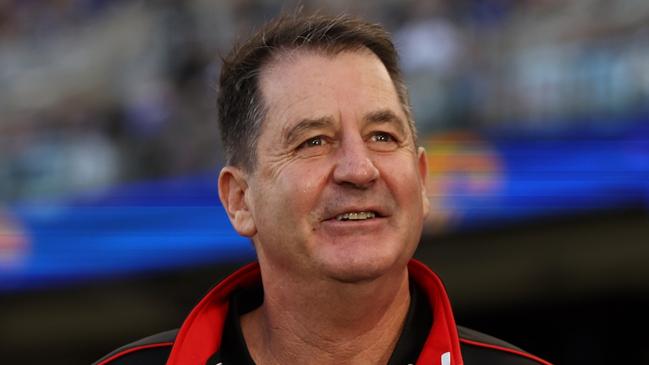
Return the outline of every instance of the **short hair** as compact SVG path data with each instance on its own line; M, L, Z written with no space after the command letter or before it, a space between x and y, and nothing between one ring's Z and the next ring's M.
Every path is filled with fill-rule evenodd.
M257 141L261 131L267 108L264 104L259 84L259 77L264 67L280 54L287 51L299 49L313 50L332 55L345 51L369 50L377 56L386 68L394 85L400 102L406 116L416 142L416 131L412 117L406 88L399 66L398 55L389 33L380 25L367 22L347 15L338 16L290 14L282 16L268 23L245 41L234 46L229 55L224 58L220 76L217 103L219 127L225 155L226 164L240 167L249 172L254 171L256 164Z

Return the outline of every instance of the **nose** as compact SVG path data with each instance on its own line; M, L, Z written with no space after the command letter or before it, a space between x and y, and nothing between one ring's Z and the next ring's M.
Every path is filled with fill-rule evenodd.
M368 188L379 176L379 171L372 160L365 144L359 135L355 138L352 137L343 139L341 146L336 155L337 159L333 173L333 179L337 184L348 185L358 188Z

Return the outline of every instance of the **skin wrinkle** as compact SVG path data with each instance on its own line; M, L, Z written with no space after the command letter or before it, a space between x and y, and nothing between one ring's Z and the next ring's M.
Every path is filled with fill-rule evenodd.
M257 149L258 163L254 172L240 175L248 185L242 190L245 214L237 225L253 239L261 267L265 297L263 306L241 317L242 330L252 356L260 364L285 363L385 363L391 354L403 324L409 303L406 263L414 252L427 210L425 195L426 160L422 150L417 150L404 111L388 74L378 58L369 52L342 52L333 56L304 51L291 62L281 62L260 73L261 96L269 107L260 135ZM323 117L334 116L319 134L326 136L324 145L299 149L285 147L286 131L294 127L290 122ZM377 218L361 222L337 222L334 215L356 210L373 210L381 213ZM387 138L375 139L377 131ZM290 147L304 141L299 138Z
M331 201L335 203L327 206L322 209L323 213L313 214L314 220L319 221L324 217L331 217L333 212L337 212L341 209L337 207L345 203L349 206L349 192L336 194L336 196L322 199L327 202ZM283 145L286 145L286 149L282 149L278 155L269 155L269 163L276 165L273 170L275 174L268 176L274 179L282 172L282 166L290 162L291 158L293 158L291 148L293 143L284 141ZM384 117L377 118L378 115L384 115L392 113L386 113L383 109L369 114L363 118L371 124L378 124L383 123ZM379 171L374 167L374 163L366 156L366 162L377 176L374 178L378 178ZM346 161L351 161L348 159L343 159L346 152L345 150L341 149L337 153L342 155L343 158L339 157L336 159ZM330 125L331 118L325 117L319 119L316 124L320 125L319 120L327 120L323 124ZM362 205L363 200L370 200L368 197L361 199L353 199L359 202L350 205ZM406 148L409 153L414 153L414 149ZM401 126L399 129L401 133L407 133ZM402 141L398 148L405 148L404 144ZM399 139L408 141L408 138L403 136ZM353 186L359 189L366 189L362 186ZM390 199L382 198L381 201L390 201ZM387 123L393 123L392 119L388 119ZM287 133L290 134L297 126ZM386 210L390 211L394 209L393 207ZM302 190L308 190L306 186ZM348 169L354 169L353 166Z
M384 123L393 126L398 129L400 136L404 136L408 133L403 129L404 122L400 120L400 118L393 113L388 109L368 113L364 117L365 120L371 123L382 124Z
M265 312L265 316L257 320L265 321L268 330L264 331L263 341L272 348L273 343L271 339L274 335L287 341L284 345L279 344L280 351L273 352L267 355L275 359L275 364L285 364L291 362L291 345L321 350L330 355L332 360L342 355L349 359L351 363L366 364L363 360L363 351L357 351L356 342L362 342L364 338L372 336L371 330L375 328L372 324L365 327L357 326L347 326L351 331L346 334L334 336L325 336L319 327L315 327L302 321L294 315L294 311L287 310L281 312L281 316L274 318L271 313ZM409 304L407 284L399 288L394 295L388 295L391 299L383 308L379 308L378 312L383 314L381 321L393 321L401 324L397 333L401 332ZM402 305L406 311L402 311L404 316L393 318L389 318L387 308L396 302L397 298L408 298ZM366 312L360 312L356 319L342 317L338 321L338 326L347 324L351 321L362 319ZM328 301L332 299L322 294L319 299L317 295L310 300ZM298 327L284 328L283 323L296 323ZM349 291L353 292L357 290L354 284L348 283ZM271 305L280 305L281 303L275 302L272 297L268 299ZM391 345L396 345L397 337ZM344 346L340 348L341 338ZM249 317L248 321L255 320ZM287 356L278 356L282 354Z
M268 167L265 171L266 176L275 183L278 183L278 176L283 175L285 169L289 166L294 163L294 159L289 156L289 152L282 149L264 147L260 142L259 150L263 149ZM292 113L299 113L299 110L295 111L293 105L305 105L308 101L309 105L314 97L313 102L317 102L318 97L311 95L304 95L300 94L298 100L283 100L283 110L278 110L274 103L269 103L273 106L268 114L268 120L282 120ZM379 86L371 83L369 89L364 89L359 93L359 90L353 90L354 93L359 94L363 97L372 97L378 93L379 96L383 89L375 90ZM262 89L267 90L264 86L264 78L275 71L276 65L271 68L262 72ZM313 56L320 55L309 52L304 52L302 56L308 55ZM414 148L407 148L406 150L414 155ZM389 77L386 73L385 80L389 82ZM271 128L264 128L264 134ZM279 143L275 141L271 145L275 146ZM282 77L289 76L283 74ZM267 99L266 94L263 99ZM330 59L330 56L325 57ZM262 217L259 219L266 219ZM295 58L294 61L299 58ZM340 109L340 106L336 108Z
M294 125L288 124L282 130L282 139L281 144L283 148L275 154L269 154L269 163L276 165L274 170L275 174L269 176L276 179L276 176L282 172L281 166L290 162L293 157L292 155L296 143L301 142L299 139L310 130L335 130L339 123L335 121L329 116L322 116L324 117L308 118L304 119ZM408 143L408 134L403 127L404 122L400 118L390 111L381 109L367 114L362 119L366 121L366 128L373 125L379 125L384 124L395 127L398 131L395 136L398 144L398 148L404 148L411 153L416 154L415 148ZM301 103L308 102L310 97L305 97L304 99L296 101L288 105L287 110L281 114L283 115L289 114L291 106ZM333 138L335 147L339 132L329 132Z
M305 46L293 48L281 48L276 50L271 56L260 72L257 75L260 81L263 74L271 73L276 70L277 66L283 63L295 63L301 56L308 55L321 55L327 57L334 57L341 53L350 52L365 53L372 56L376 56L370 50L364 47L353 47L350 49L344 48L339 50L322 48L307 48ZM398 97L402 112L405 114L406 119L413 143L416 145L416 131L414 127L414 122L411 118L409 105L403 101L397 92L398 86L390 77L390 83ZM266 107L261 119L265 119L271 112L272 106ZM307 100L296 100L288 104L287 110L294 105ZM260 91L261 104L265 105L265 99ZM261 123L261 130L265 123ZM408 93L403 90L404 96ZM254 140L256 145L257 139Z
M303 139L305 134L307 134L311 131L322 130L327 128L331 129L334 123L331 117L327 116L322 116L324 117L308 118L303 119L290 128L290 123L283 130L283 145L288 148L295 147L294 145L299 142L301 143L300 139Z
M252 101L259 92L258 85L258 73L245 71L249 69L263 70L280 56L290 53L309 52L318 53L332 57L344 52L365 52L379 57L389 73L391 83L397 93L397 97L413 135L413 141L416 141L416 132L412 118L406 90L401 73L398 68L398 57L388 34L375 25L358 23L341 15L335 19L321 22L317 19L312 19L306 23L296 22L294 26L288 25L295 21L288 17L259 33L250 41L254 46L249 46L244 43L234 49L229 59L224 60L225 65L232 64L234 68L224 67L221 80L221 84L226 86L226 90L222 91L218 101L220 121L228 164L239 166L249 172L257 167L255 150L247 147L256 147L256 141L260 132L259 124L261 117L251 121L250 116L243 117L239 115L249 113L240 110L241 104L246 101L255 105L248 109L259 109L264 100ZM240 81L252 76L254 85L247 85L241 89ZM229 89L242 90L239 97L227 98L222 95L238 95ZM292 28L295 33L288 29L277 32L282 22ZM235 104L234 110L229 110L228 101ZM227 127L231 123L235 128ZM250 128L241 125L250 124ZM308 35L300 38L300 34ZM224 74L230 78L224 79Z
M333 172L333 177L334 181L338 181L358 187L375 182L380 174L370 156L370 152L366 146L366 144L364 140L356 141L356 139L363 138L350 133L343 133L343 139L341 148L336 151L338 155L338 161L342 161ZM352 139L352 141L345 141L345 139ZM349 149L353 149L351 152Z
M250 112L254 116L255 124L259 127L252 127L259 132L250 138L249 155L249 160L243 166L252 166L252 173L256 172L258 163L257 152L259 145L258 143L259 137L267 127L267 123L263 123L274 111L273 104L268 107L262 91L254 95L260 98L260 103L253 103L257 106L263 106L252 109ZM296 62L297 59L305 54L312 54L323 55L327 57L335 57L335 55L349 51L340 50L332 55L324 49L311 49L297 48L295 49L284 49L276 50L276 52L262 69L263 72L257 70L254 74L260 84L263 74L271 73L276 70L277 65L287 62ZM401 108L408 120L408 125L413 143L416 143L416 136L412 121L409 118L410 113L409 108L400 101ZM308 100L311 96L307 96L302 100L296 100L288 104L287 109L281 114L287 114L292 106L302 103ZM355 52L364 53L374 56L372 52L366 48L360 48ZM397 86L390 78L390 82L396 90ZM384 111L378 111L375 113L379 114ZM253 77L252 73L247 76Z
M355 326L347 326L355 332L333 337L321 336L320 327L314 327L309 323L305 323L292 315L294 311L286 310L281 312L286 317L280 317L275 320L267 312L265 317L270 319L266 326L269 330L265 332L263 341L271 348L279 349L279 351L272 352L266 355L273 359L276 364L289 364L295 355L291 349L298 346L303 349L306 347L319 350L329 354L331 359L338 358L342 355L349 359L349 363L366 364L363 351L357 352L356 343L373 336L371 332L372 326L365 327ZM406 312L403 310L403 316L391 318L386 314L382 320L393 320L397 323L401 323L398 333L400 333ZM282 338L283 343L276 343L271 340L271 333L275 336ZM284 328L281 324L291 322L298 326ZM402 293L398 293L391 297L393 301L397 298L407 296ZM346 318L342 318L338 321L344 324L350 321ZM393 347L396 343L396 337L388 347ZM410 302L404 302L403 305L406 310ZM331 300L332 298L323 297L319 300ZM338 346L343 339L343 347ZM248 319L255 322L254 318ZM349 284L350 287L357 284ZM308 352L313 350L305 350Z
M305 118L296 123L290 123L282 129L282 145L286 148L295 148L295 144L301 144L310 131L321 131L325 132L336 128L338 123L330 116L321 116L323 117ZM392 137L402 146L408 134L403 127L403 123L400 118L395 115L391 111L387 110L379 110L368 113L362 118L365 122L365 128L384 125L389 127L393 127L397 132ZM330 137L337 137L339 133L330 133Z

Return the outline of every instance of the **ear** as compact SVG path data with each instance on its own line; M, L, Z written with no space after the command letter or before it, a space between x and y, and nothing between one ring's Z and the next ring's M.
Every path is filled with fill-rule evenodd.
M428 165L426 152L423 147L418 147L418 152L417 161L420 178L422 199L423 217L427 217L430 211L430 201L428 196L426 187L428 179Z
M241 235L247 237L251 237L255 235L257 231L253 216L246 197L249 193L247 180L249 176L238 167L230 166L226 166L220 171L218 183L219 197L234 229Z

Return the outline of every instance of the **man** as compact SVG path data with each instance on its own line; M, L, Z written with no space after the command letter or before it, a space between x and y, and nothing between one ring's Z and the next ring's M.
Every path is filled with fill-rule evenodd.
M198 304L178 331L167 332L130 344L100 360L97 364L433 364L438 365L549 364L502 341L457 326L440 279L422 264L411 259L421 235L423 221L429 210L425 189L427 165L424 149L416 147L416 133L391 37L381 27L348 17L290 16L272 22L231 52L222 69L218 102L221 132L228 162L219 175L219 195L236 232L253 240L259 263L248 265L220 283Z

